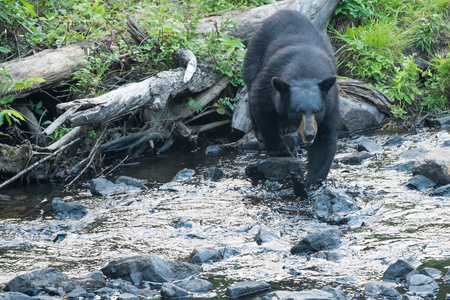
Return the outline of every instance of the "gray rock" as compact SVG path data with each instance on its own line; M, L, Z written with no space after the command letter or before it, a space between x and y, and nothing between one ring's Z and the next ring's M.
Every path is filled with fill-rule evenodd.
M191 276L197 275L201 270L201 268L195 265L189 263L165 260L156 256L148 255L140 255L116 260L111 262L101 270L105 276L114 279L119 279L127 280L139 287L143 280L158 283L171 282L175 280L181 280Z
M206 293L212 290L212 283L206 280L200 279L193 279L191 280L187 280L179 282L176 283L177 286L183 289L193 293Z
M246 174L251 180L254 185L268 181L272 182L276 182L280 184L282 188L293 188L293 174L297 175L295 180L298 181L298 178L304 178L304 169L303 165L300 160L295 158L285 157L273 157L248 165L245 170Z
M407 276L409 272L410 272L416 269L415 268L407 262L401 259L399 259L394 263L389 266L385 272L382 279L383 281L398 282L406 280L406 276Z
M54 216L54 218L60 220L69 218L73 220L77 220L82 218L87 214L87 210L83 205L75 203L67 203L61 200L61 198L55 197L52 201L51 205Z
M93 195L95 195L100 196L104 198L108 198L116 194L118 194L123 193L131 188L124 184L115 184L112 182L104 178L100 177L101 178L96 178L92 180L91 179L90 190Z
M376 128L380 127L386 116L382 113L375 107L367 103L353 101L344 97L340 97L340 104L339 106L341 117L342 130L350 132L362 131Z
M186 168L177 173L172 180L173 181L185 181L190 179L194 177L196 174L195 170Z
M164 283L161 288L161 298L170 299L186 299L190 294L189 292L173 284L169 283Z
M432 120L431 122L432 122L434 126L438 126L441 127L446 128L450 127L450 116L446 116L448 117L437 118Z
M416 161L413 168L413 175L419 174L427 177L437 184L441 185L445 185L450 184L450 147L445 147L429 152Z
M342 221L348 213L359 210L361 208L356 205L350 197L344 192L331 187L327 187L322 191L316 192L316 200L313 206L314 212L314 216L320 220L328 222L338 223Z
M129 186L141 189L142 190L148 190L148 188L139 180L135 178L127 176L118 176L120 177L116 178L115 183L117 185L123 184Z
M223 247L225 248L220 248L219 250L224 260L225 259L230 258L230 257L235 256L241 254L241 253L238 249L227 247Z
M339 159L340 162L347 165L358 165L362 164L363 161L373 156L369 153L364 151L365 152L360 152L356 154L349 155Z
M412 276L411 276L407 283L407 287L410 293L414 294L414 295L426 298L434 298L438 292L439 288L438 284L431 277L421 274L416 274Z
M383 147L370 139L366 137L362 137L359 142L358 147L358 151L366 151L372 154L376 153L380 153L383 152Z
M220 145L211 145L206 148L205 153L207 155L217 155L221 154L223 149L222 148Z
M422 191L428 189L433 188L436 184L428 178L424 176L419 174L410 179L407 183L406 186L412 189L419 190L417 191Z
M315 289L313 290L297 292L284 291L280 291L269 293L262 298L264 300L336 300L336 297L331 293L321 290L317 290Z
M0 291L0 300L35 300L39 298L37 298L28 296L28 295L18 292L9 292L1 293Z
M366 299L383 299L400 300L401 296L399 292L395 289L394 290L394 285L386 282L376 281L371 281L373 282L368 282L365 286L364 295Z
M340 237L343 233L338 229L330 229L317 233L310 234L294 246L291 250L291 254L302 253L314 253L319 251L330 250L340 247Z
M207 174L207 178L212 181L219 181L225 176L224 172L220 169L216 167L212 167L208 169Z
M386 142L384 145L387 146L399 146L403 144L405 140L402 136L396 135L395 136L387 141Z
M99 281L104 281L105 279L102 272L98 270L97 270L95 271L94 271L85 276L81 277L81 279L87 279Z
M261 244L273 241L278 240L281 238L279 232L275 231L270 228L264 227L260 227L260 228L254 239L258 245L262 245Z
M139 296L143 297L141 298L149 299L156 298L154 297L158 294L153 290L145 288L141 289L140 289L131 284L127 284L122 287L122 292L125 293L134 295Z
M101 287L103 288L96 289L94 292L95 294L100 295L112 296L116 291L115 289L108 287Z
M191 255L190 262L196 264L210 263L222 260L223 258L222 254L219 250L212 248L202 247L201 247L194 249L194 250Z
M428 149L420 148L412 148L403 152L399 157L402 160L410 160L415 161L427 153L430 152Z
M336 298L333 299L340 300L345 300L347 299L345 293L339 289L327 286L327 287L322 288L322 292L323 291L330 293Z
M133 294L127 293L123 293L125 294L121 294L118 296L118 300L138 300L141 299L137 296Z
M401 299L402 300L423 300L423 298L418 296L406 294L404 294Z
M433 196L443 196L450 197L450 184L443 186L436 189L429 195Z
M441 147L450 147L450 140L447 140L445 141L441 144Z
M442 275L442 271L439 270L434 268L425 268L421 270L417 273L425 275L433 279L439 279Z
M413 169L413 164L414 166L415 161L408 161L392 166L387 166L386 169L389 170L394 170L398 172L411 173Z
M84 298L87 294L87 290L81 287L77 286L67 292L65 296L66 296L71 300L77 300L81 298Z
M2 291L9 292L16 292L23 293L28 295L33 296L37 295L48 287L56 282L64 280L68 278L67 274L57 272L54 268L47 268L49 269L38 270L33 272L20 275L12 279L6 286Z
M270 285L269 284L265 282L255 281L247 281L245 282L240 282L231 286L226 289L226 293L225 294L230 298L236 298L253 294L265 291L270 289Z

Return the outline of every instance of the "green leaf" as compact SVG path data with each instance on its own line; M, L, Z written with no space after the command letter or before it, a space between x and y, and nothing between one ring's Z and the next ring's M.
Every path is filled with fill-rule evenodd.
M24 6L25 6L28 11L28 13L36 17L38 17L38 16L34 10L33 6L25 1L26 0L20 0Z
M8 48L0 46L0 52L4 53L8 53L11 52Z

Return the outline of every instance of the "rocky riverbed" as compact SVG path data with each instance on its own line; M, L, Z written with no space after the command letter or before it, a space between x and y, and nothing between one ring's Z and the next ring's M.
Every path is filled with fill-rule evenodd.
M1 299L54 298L130 299L163 297L168 298L182 297L219 299L247 295L248 299L343 299L347 297L403 299L446 298L450 277L446 269L450 262L450 234L449 230L450 182L445 181L450 172L450 135L448 131L423 131L416 134L356 136L339 140L339 151L326 184L310 194L308 199L297 199L290 184L266 181L254 186L244 170L249 166L267 158L263 155L252 153L232 153L217 151L190 154L185 157L162 156L157 161L130 167L121 174L127 177L97 179L79 190L68 193L56 192L47 197L34 197L34 202L25 204L34 212L24 217L13 217L18 208L11 205L19 194L8 191L1 195L3 213L0 222L0 287L4 288Z

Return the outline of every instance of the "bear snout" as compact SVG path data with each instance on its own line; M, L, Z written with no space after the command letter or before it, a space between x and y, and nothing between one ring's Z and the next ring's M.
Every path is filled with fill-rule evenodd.
M315 118L314 115L308 116L303 115L301 121L298 131L300 135L302 138L303 143L306 145L311 145L314 141L317 131L317 123Z

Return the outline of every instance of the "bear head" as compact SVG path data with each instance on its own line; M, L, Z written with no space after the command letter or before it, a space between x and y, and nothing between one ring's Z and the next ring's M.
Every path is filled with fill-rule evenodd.
M302 139L304 144L309 145L313 143L317 133L319 124L321 123L324 117L327 104L327 94L336 82L336 77L332 76L323 80L305 78L293 80L288 82L276 77L272 77L272 86L280 93L275 98L275 107L279 115L291 126L295 127Z

